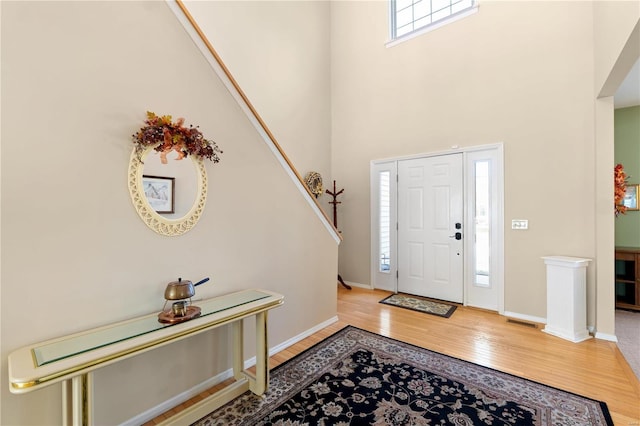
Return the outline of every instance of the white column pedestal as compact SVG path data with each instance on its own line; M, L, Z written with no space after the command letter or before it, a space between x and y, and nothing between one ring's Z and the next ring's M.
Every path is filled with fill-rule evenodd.
M587 307L586 298L586 268L591 259L562 256L544 256L544 261L546 265L547 289L547 322L543 332L574 342L580 342L591 338L588 331L586 321L586 311Z

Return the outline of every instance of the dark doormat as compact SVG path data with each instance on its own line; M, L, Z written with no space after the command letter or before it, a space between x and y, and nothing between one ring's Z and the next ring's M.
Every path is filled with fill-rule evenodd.
M456 305L412 295L397 293L398 294L393 294L380 301L379 303L386 304L412 310L448 318L451 316L457 307Z

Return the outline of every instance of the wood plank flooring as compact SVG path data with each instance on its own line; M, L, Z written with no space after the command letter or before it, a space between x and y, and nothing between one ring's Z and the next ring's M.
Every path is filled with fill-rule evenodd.
M640 383L614 343L592 338L580 343L572 343L542 332L543 325L532 326L510 321L505 317L492 312L460 306L449 319L377 303L390 293L382 291L357 288L350 290L338 287L338 311L339 321L271 357L270 362L272 368L287 360L347 325L351 325L373 332L422 347L602 401L607 403L615 425L640 426ZM214 391L216 387L192 399L144 425L150 426L200 400Z

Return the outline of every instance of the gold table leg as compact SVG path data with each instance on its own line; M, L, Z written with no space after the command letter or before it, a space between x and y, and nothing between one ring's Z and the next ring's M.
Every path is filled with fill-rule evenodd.
M269 378L269 366L267 326L267 311L256 314L256 374L255 381L250 383L250 390L257 395L263 395L267 390Z
M71 378L62 382L62 424L66 426L89 426L93 424L93 374L89 372Z
M233 372L235 380L240 380L245 378L244 371L244 338L243 319L232 322L233 346Z

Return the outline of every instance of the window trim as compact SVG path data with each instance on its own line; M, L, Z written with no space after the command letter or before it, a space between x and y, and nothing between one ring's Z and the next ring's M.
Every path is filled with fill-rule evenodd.
M384 45L387 47L392 47L401 43L437 29L449 24L457 21L474 14L477 13L479 7L478 0L474 0L473 5L468 8L455 13L444 18L421 27L399 37L393 38L395 23L395 12L393 8L394 1L390 0L389 3L389 41Z

